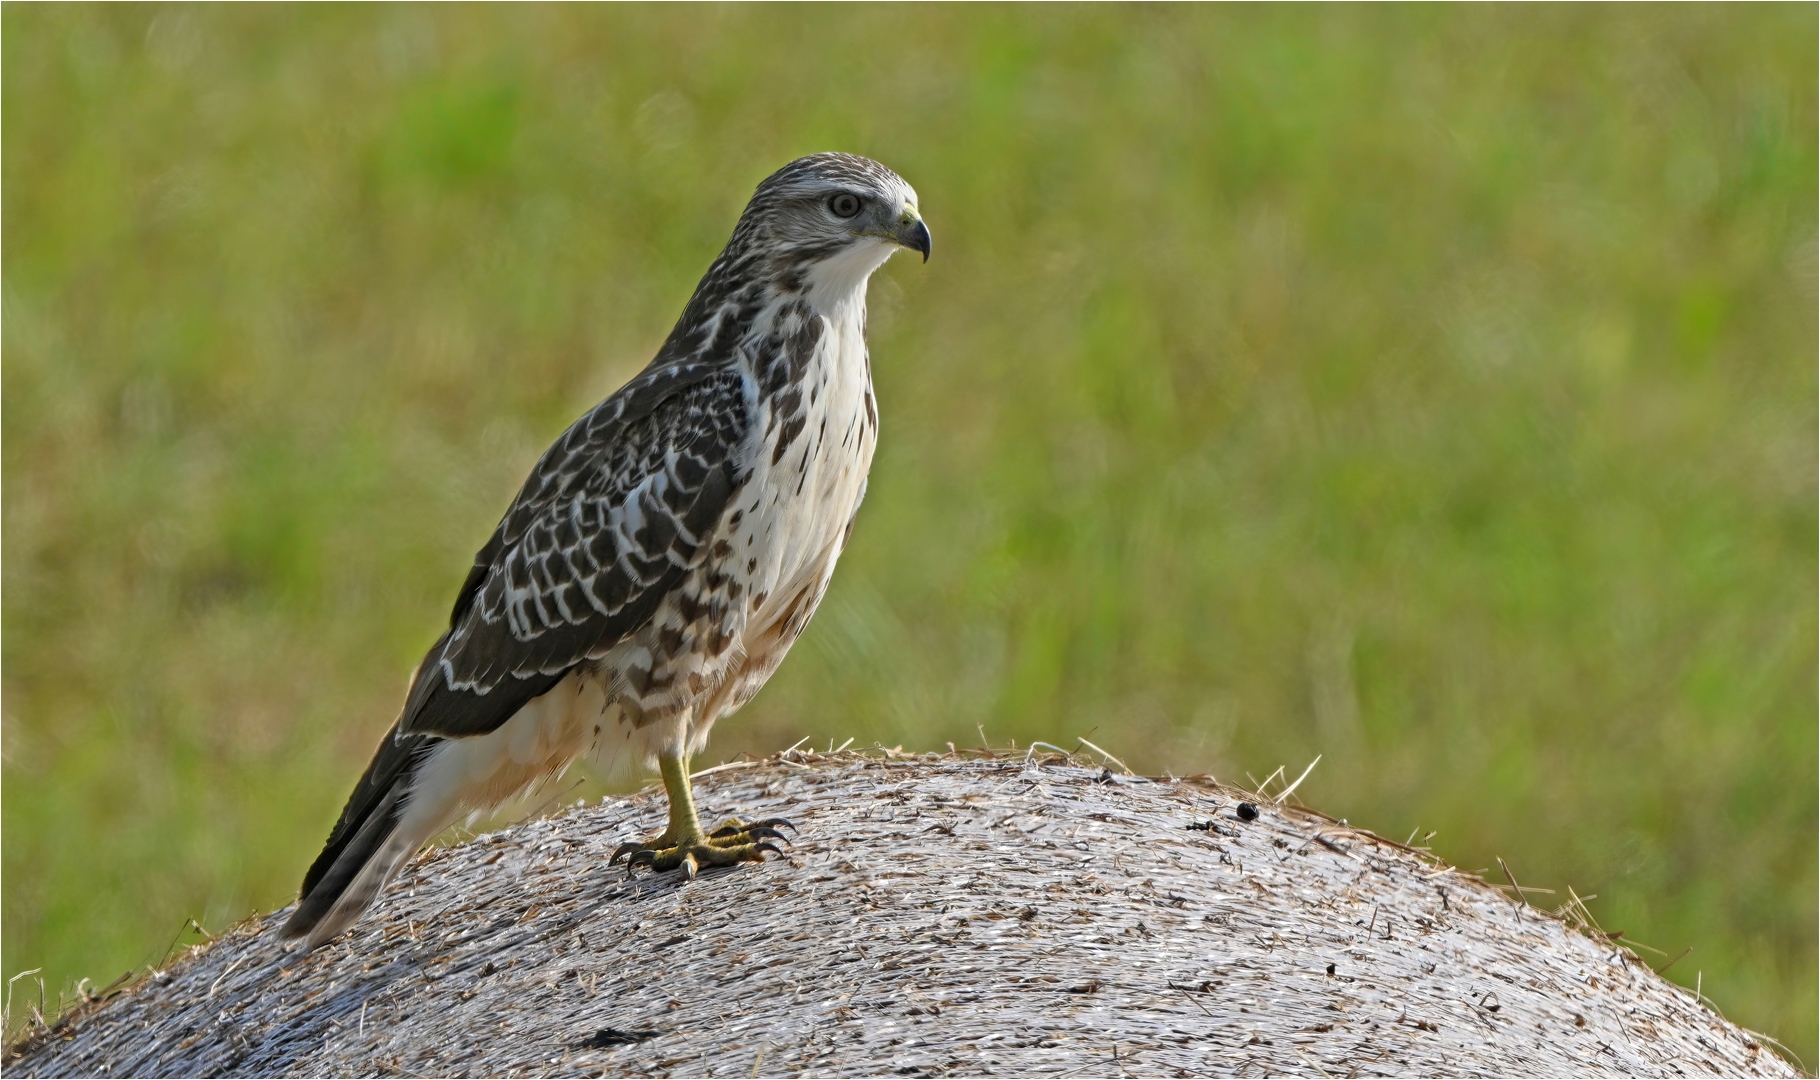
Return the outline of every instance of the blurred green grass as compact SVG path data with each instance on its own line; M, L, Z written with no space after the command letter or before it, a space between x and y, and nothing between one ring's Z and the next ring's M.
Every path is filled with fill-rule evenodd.
M938 245L927 268L900 259L874 281L872 343L885 431L867 506L823 613L764 695L716 734L716 756L850 736L892 744L1091 738L1142 770L1257 775L1326 755L1300 795L1381 833L1438 830L1436 852L1472 870L1505 856L1526 883L1589 891L1604 925L1685 958L1669 974L1816 1062L1816 13L1814 7L1060 8L79 7L8 4L4 35L4 974L40 966L51 994L158 959L187 915L212 927L288 900L488 529L545 442L647 360L761 176L798 153L837 147L878 156L916 184Z

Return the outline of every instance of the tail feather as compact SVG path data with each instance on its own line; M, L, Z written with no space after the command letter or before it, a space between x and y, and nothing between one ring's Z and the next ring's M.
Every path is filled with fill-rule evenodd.
M324 848L304 877L299 904L280 932L285 938L305 938L310 949L338 935L359 917L405 860L466 811L498 806L529 786L559 774L586 746L590 720L606 716L602 689L587 683L575 691L537 697L492 733L455 738L432 734L388 732L353 791Z
M407 836L400 831L411 789L432 747L439 739L417 734L401 738L389 731L351 796L325 846L303 879L299 905L280 932L285 938L308 937L305 947L312 948L343 931L371 902L396 868L429 837Z

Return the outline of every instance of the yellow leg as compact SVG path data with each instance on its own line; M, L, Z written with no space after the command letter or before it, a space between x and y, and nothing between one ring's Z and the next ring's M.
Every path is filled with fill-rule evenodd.
M687 842L699 842L703 837L692 795L688 756L660 757L659 764L669 807L669 824L663 836L673 846Z
M733 818L709 834L703 832L693 800L687 756L660 757L659 763L669 805L669 823L663 834L649 841L624 843L615 850L609 865L626 856L629 870L642 864L658 871L680 868L692 879L700 866L726 866L748 861L762 861L766 851L782 854L768 839L787 839L776 827L795 828L783 819L773 818L747 825Z

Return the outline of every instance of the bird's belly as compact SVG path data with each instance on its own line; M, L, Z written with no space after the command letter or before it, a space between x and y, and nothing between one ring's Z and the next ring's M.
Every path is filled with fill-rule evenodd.
M765 634L776 624L798 617L805 621L809 613L799 611L805 591L818 594L832 572L863 493L876 438L858 409L850 416L831 408L825 422L811 423L801 451L792 448L773 466L754 478L755 497L747 501L755 511L742 519L736 531L732 572L745 575L745 592L749 599L745 637ZM746 551L743 563L736 556Z
M755 469L721 524L727 553L707 571L729 577L741 599L734 659L693 711L694 742L704 741L710 724L748 702L781 662L822 599L863 495L876 444L877 424L863 342L855 327L830 334L830 348L819 356L808 377L818 381L799 424L770 425L755 457ZM784 442L793 427L798 434Z

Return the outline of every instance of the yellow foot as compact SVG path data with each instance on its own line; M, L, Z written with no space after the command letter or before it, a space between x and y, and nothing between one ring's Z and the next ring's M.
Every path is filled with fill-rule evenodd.
M623 857L627 859L629 874L635 867L646 866L658 872L681 868L692 880L700 867L734 865L738 863L763 861L765 852L782 855L781 849L766 841L773 839L789 841L777 826L794 830L794 826L783 818L770 818L748 825L736 819L731 819L705 836L699 834L679 840L672 839L667 833L647 842L632 842L618 845L608 865L616 863Z

